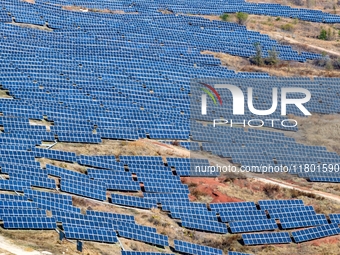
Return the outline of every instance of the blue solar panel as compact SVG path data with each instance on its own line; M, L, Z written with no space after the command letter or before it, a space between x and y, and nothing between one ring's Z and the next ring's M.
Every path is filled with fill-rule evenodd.
M223 254L222 250L206 246L194 244L192 243L186 242L179 240L174 240L175 248L176 251L188 254L207 255L221 255Z
M146 243L163 246L169 246L168 237L164 235L158 234L153 232L149 232L145 231L141 232L140 229L131 228L127 227L123 227L123 228L118 230L118 232L119 236L135 240L142 241Z
M242 234L242 237L245 245L254 245L273 244L289 243L292 242L292 241L288 232L274 232L270 233L258 233L246 234Z
M21 216L3 216L2 218L4 222L4 228L13 229L56 229L57 225L56 224L56 220L53 218L44 217L40 216L23 216L19 215Z
M259 219L255 221L238 221L230 222L229 225L232 233L237 233L252 232L268 230L274 230L278 228L278 227L275 220L273 219L269 219L259 220Z
M317 215L306 215L298 217L294 217L280 218L281 227L284 229L289 229L293 228L306 227L313 226L324 225L328 224L328 222L325 216L326 215L319 214L315 214Z
M329 236L336 235L340 234L340 229L338 225L333 223L334 224L329 224L307 229L295 231L292 232L292 235L296 243L300 243L306 241L317 239Z
M211 210L216 211L220 211L218 212L224 211L228 211L228 210L232 211L241 210L255 210L256 208L256 206L254 202L231 202L229 203L222 203L210 204L210 206Z
M329 216L331 223L335 223L340 224L340 214L330 214Z
M281 207L285 207L290 206L288 207L295 206L302 206L304 205L302 200L301 200L295 199L297 200L262 200L258 202L260 206L261 209L264 210L272 208Z
M174 255L173 253L169 253L153 252L147 252L131 251L123 251L122 250L121 255Z
M98 229L94 229L92 227L91 229L75 226L64 224L63 227L65 234L66 238L72 239L93 241L111 243L117 243L118 241L116 234L113 230Z

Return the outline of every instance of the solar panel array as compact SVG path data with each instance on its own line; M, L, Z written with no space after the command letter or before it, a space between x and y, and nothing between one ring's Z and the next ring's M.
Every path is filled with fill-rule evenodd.
M245 245L254 245L273 244L279 244L288 243L292 242L291 238L288 232L271 232L267 233L262 233L246 234L242 234L243 242L244 240Z
M189 254L206 255L221 255L223 254L222 250L205 246L195 244L179 240L174 240L175 248L176 251Z
M324 225L312 228L305 229L303 230L293 231L292 234L293 237L295 242L299 243L328 236L336 235L340 234L340 229L338 225L339 224L331 223L333 224Z

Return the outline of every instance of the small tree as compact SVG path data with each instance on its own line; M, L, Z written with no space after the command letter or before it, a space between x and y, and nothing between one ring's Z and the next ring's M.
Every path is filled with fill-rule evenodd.
M285 31L291 31L295 28L294 27L292 24L288 23L287 24L281 25L281 29Z
M227 21L229 17L229 15L225 13L220 16L220 17L223 21Z
M264 61L262 55L262 48L260 44L260 42L259 44L258 42L254 44L256 52L255 56L254 56L250 58L250 62L256 65L260 66L264 64Z
M272 50L268 50L268 53L269 57L265 60L266 64L270 65L274 65L278 64L279 61L278 54L279 56L278 52L277 52L275 47L273 47Z
M244 25L248 18L248 14L243 12L238 12L236 15L237 19L239 24Z
M327 31L326 30L322 28L320 32L320 36L319 34L318 39L325 40L327 40Z
M333 65L331 60L329 60L326 62L325 69L328 71L332 71L333 69Z

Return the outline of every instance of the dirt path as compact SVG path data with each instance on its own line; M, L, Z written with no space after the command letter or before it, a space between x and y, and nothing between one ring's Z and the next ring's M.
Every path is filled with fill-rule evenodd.
M46 253L33 250L31 251L24 250L24 249L14 244L9 240L2 236L0 236L0 250L4 250L10 253L4 253L7 255L7 254L22 255L37 255L48 254L52 254L46 252Z

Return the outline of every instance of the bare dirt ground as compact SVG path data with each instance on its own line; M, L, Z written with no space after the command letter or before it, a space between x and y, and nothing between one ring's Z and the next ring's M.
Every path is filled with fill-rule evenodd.
M45 25L45 26L31 24L23 23L13 22L11 23L10 24L18 26L25 28L37 29L42 31L51 32L54 30L50 28Z
M164 144L160 142L152 140L146 139L141 139L134 141L126 141L114 140L102 139L102 144L90 144L68 143L57 143L52 149L73 152L77 154L90 155L115 155L118 159L119 155L147 156L152 156L175 157L189 157L190 155L189 151L181 147L174 146L169 144Z
M24 249L14 244L13 243L12 241L7 239L2 236L0 236L0 254L3 255L41 255L41 253L37 251L30 249Z
M90 12L95 12L111 14L138 14L138 12L135 12L127 13L121 10L117 10L101 9L88 8L79 6L63 6L62 9L70 11Z

